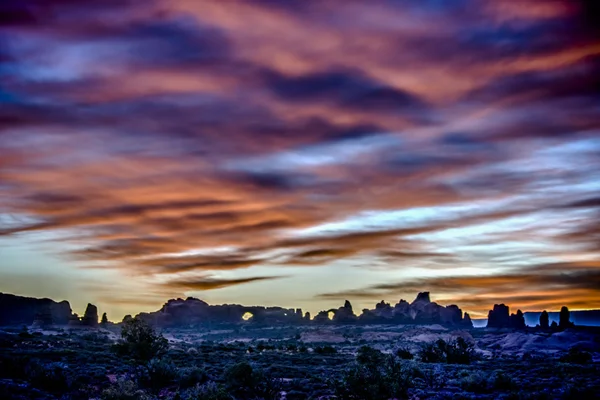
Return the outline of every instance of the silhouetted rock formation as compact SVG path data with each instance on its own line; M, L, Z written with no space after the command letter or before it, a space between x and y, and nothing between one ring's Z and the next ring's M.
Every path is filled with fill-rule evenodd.
M558 328L561 329L566 329L573 326L574 325L570 320L570 313L567 307L563 306L560 311L559 321Z
M505 328L510 326L509 307L503 304L495 304L492 311L491 309L488 314L488 319L487 328Z
M425 292L419 294L412 304L402 300L393 307L383 301L377 304L374 310L364 310L360 316L355 315L351 304L347 299L342 307L320 311L311 322L309 313L303 314L302 309L288 309L277 307L244 306L235 304L215 305L209 305L204 301L194 298L169 300L159 311L150 313L140 313L139 317L154 325L162 327L186 327L246 323L270 325L281 324L352 324L356 323L417 324L440 324L472 328L472 322L467 313L463 319L462 310L456 305L444 307L430 300L429 293ZM246 321L243 318L248 312L253 316Z
M358 317L358 321L362 323L384 323L407 324L438 324L467 327L465 328L472 328L472 322L467 313L463 319L462 311L457 305L442 306L430 300L429 292L423 292L418 294L415 300L410 304L406 301L401 299L393 308L389 303L382 301L376 304L375 309L371 310L367 309L363 310L362 314Z
M257 324L297 324L305 322L301 309L289 309L278 307L245 306L236 304L214 305L209 305L205 302L196 298L189 297L185 299L173 299L168 301L159 311L150 313L142 313L137 316L154 325L164 327L190 327L204 325L241 323L245 314L249 313L253 316L247 322Z
M487 328L504 328L523 329L526 327L524 315L521 310L517 310L516 314L509 314L509 307L503 304L495 304L492 311L491 309L488 314L488 319Z
M73 313L69 319L68 324L68 325L72 327L80 326L81 325L81 321L78 315L79 314L74 313L74 315Z
M521 310L517 310L517 314L511 314L509 318L509 325L511 328L518 329L524 329L526 325L525 326L525 321L524 316Z
M41 309L36 315L32 324L32 327L37 328L44 328L52 326L54 322L51 309L49 305L44 305Z
M89 303L88 303L83 317L80 323L84 326L93 327L97 327L98 325L98 311L96 306Z
M314 317L313 321L314 323L321 324L329 323L330 321L329 315L329 311L321 311Z
M473 324L469 314L466 312L465 311L464 315L461 325L467 328L472 328L473 326Z
M539 322L540 328L544 329L548 329L549 327L549 316L546 310L544 310L541 314L539 320Z
M330 310L333 311L333 316L332 320L337 323L341 323L342 324L355 322L357 318L353 311L351 304L348 300L346 300L344 306L336 310Z
M411 305L421 304L426 305L430 303L431 303L430 297L430 293L428 292L419 292L416 298Z
M106 311L105 313L103 313L101 320L101 325L105 326L106 324L107 326L108 322Z
M581 326L600 326L600 310L586 310L574 311L570 310L570 320L574 325ZM524 313L526 324L529 326L534 326L539 323L542 312L531 312L529 311ZM548 311L549 323L553 321L559 322L560 317L560 311Z
M57 302L47 298L39 299L0 293L0 325L31 325L35 320L46 323L51 320L51 324L60 325L67 325L72 314L72 311L69 302L65 301Z

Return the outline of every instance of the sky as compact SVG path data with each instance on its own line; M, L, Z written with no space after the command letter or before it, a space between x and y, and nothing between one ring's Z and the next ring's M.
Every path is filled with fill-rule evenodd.
M112 320L159 308L169 298L195 296L213 304L231 303L301 307L312 314L351 301L357 313L383 299L393 304L427 290L439 304L457 304L477 319L499 301L524 310L600 308L600 42L598 2L573 0L264 1L132 0L5 0L0 3L0 292L68 300L80 314L91 301Z

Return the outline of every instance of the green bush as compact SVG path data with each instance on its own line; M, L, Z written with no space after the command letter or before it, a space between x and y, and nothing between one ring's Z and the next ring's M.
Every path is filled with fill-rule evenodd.
M411 387L412 377L410 372L392 356L383 357L383 362L379 363L373 363L374 358L369 358L366 363L357 363L352 367L346 370L340 380L336 380L332 382L337 397L341 399L347 399L376 400L394 398L406 398L408 388Z
M489 391L490 387L487 375L481 371L477 371L472 373L466 377L462 379L460 383L462 388L467 391L477 393L485 393Z
M512 378L507 374L502 371L496 371L492 377L491 382L493 388L498 391L509 391L517 389L516 385Z
M474 344L465 340L465 339L459 336L456 340L448 342L445 349L446 355L446 362L450 364L470 364L471 361L475 359Z
M432 343L428 343L420 350L419 354L419 358L421 362L431 363L442 362L446 361L445 357L445 353L444 349L446 344L441 338L436 342Z
M418 376L422 378L426 386L431 389L436 390L442 389L446 384L446 380L440 365L436 365L434 369L427 369L419 371Z
M408 360L410 360L414 358L414 355L405 347L399 347L395 352L396 356L401 359Z
M161 389L173 384L179 380L179 373L175 365L168 361L163 359L152 359L143 367L141 369L139 376L139 383L144 387L148 388L156 393Z
M59 363L51 363L43 365L35 361L32 361L27 364L25 371L26 379L33 387L53 393L62 393L68 391L70 387L70 380L67 374L66 365Z
M575 349L570 349L568 353L559 358L561 362L580 364L586 364L592 362L592 355L587 352Z
M233 400L232 396L222 387L218 385L214 382L210 381L201 385L199 384L192 388L187 390L180 396L182 400Z
M419 353L420 362L434 363L443 362L451 364L468 364L475 359L474 345L461 337L456 338L458 339L449 342L439 339L435 342L426 344Z
M279 398L280 388L279 382L269 376L262 371L254 368L247 362L244 361L233 365L226 370L224 376L227 390L236 397L249 398L261 398L266 400Z
M122 355L127 355L135 359L139 362L146 362L165 353L168 348L168 343L166 339L159 334L157 334L151 326L140 318L132 318L123 322L121 333L121 339L115 346L116 351Z
M181 388L190 388L202 383L208 382L209 378L205 370L201 368L193 367L188 368L183 368L179 370L179 384Z
M314 350L315 353L318 354L333 354L337 353L337 350L333 347L330 345L326 345L322 346L317 346Z
M138 388L135 382L128 380L119 380L114 384L107 388L102 392L101 399L104 400L151 400L151 397L142 390Z
M380 363L384 360L385 356L380 350L367 346L361 346L357 351L356 361L360 364L369 365L375 365Z

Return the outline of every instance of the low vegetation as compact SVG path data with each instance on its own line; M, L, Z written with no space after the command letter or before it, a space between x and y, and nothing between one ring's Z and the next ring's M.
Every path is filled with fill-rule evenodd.
M233 340L228 332L172 331L168 333L169 341L142 320L132 318L121 329L58 331L51 335L19 330L0 332L0 399L89 400L251 400L355 399L370 400L405 399L543 399L595 399L600 391L600 367L589 352L574 349L551 356L536 353L495 356L479 356L474 341L461 338L428 342L412 342L390 339L364 341L356 327L344 334L344 342L303 342L295 330L287 328L238 332L245 340Z

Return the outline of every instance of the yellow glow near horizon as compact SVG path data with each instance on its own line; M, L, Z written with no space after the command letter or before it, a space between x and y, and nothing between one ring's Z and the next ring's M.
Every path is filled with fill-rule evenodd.
M244 321L248 321L249 319L253 317L253 314L249 312L246 312L242 317L242 318Z

